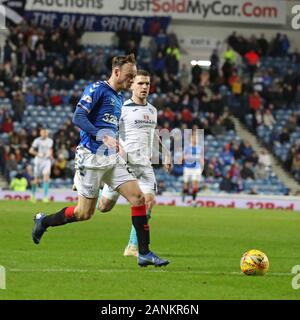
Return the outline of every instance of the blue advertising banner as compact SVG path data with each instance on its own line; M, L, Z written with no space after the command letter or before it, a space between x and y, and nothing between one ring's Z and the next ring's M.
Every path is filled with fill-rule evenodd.
M57 28L59 27L67 29L71 26L84 31L99 31L114 32L123 31L152 36L157 34L160 29L166 29L171 21L171 17L142 17L110 15L97 15L73 13L69 13L37 11L25 11L25 19L31 23L38 27L44 27Z

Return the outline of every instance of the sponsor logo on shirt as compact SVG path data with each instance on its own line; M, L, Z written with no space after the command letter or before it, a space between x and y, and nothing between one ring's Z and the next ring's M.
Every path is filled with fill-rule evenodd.
M92 103L92 97L88 95L84 95L82 98L82 100L88 103Z

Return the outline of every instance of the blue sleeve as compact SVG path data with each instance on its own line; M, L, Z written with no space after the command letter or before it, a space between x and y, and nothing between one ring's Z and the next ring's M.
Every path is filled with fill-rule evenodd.
M100 98L102 97L103 93L103 86L99 87L101 84L101 82L96 82L86 87L76 107L80 107L89 113L91 112L95 104L97 104Z
M98 129L89 121L88 116L88 111L79 106L77 106L72 119L73 123L81 129L95 138L97 135Z

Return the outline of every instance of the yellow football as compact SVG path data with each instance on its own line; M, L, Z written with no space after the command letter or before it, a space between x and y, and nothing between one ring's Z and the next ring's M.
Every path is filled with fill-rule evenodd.
M267 255L261 251L256 249L251 249L243 254L243 255L240 262L240 267L242 272L247 275L262 275L266 274L269 269L269 261Z

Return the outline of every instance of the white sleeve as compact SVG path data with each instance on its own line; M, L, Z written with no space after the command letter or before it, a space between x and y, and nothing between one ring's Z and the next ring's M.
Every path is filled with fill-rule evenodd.
M37 137L36 140L35 138L32 144L32 148L37 149L38 149L38 141L39 141Z

